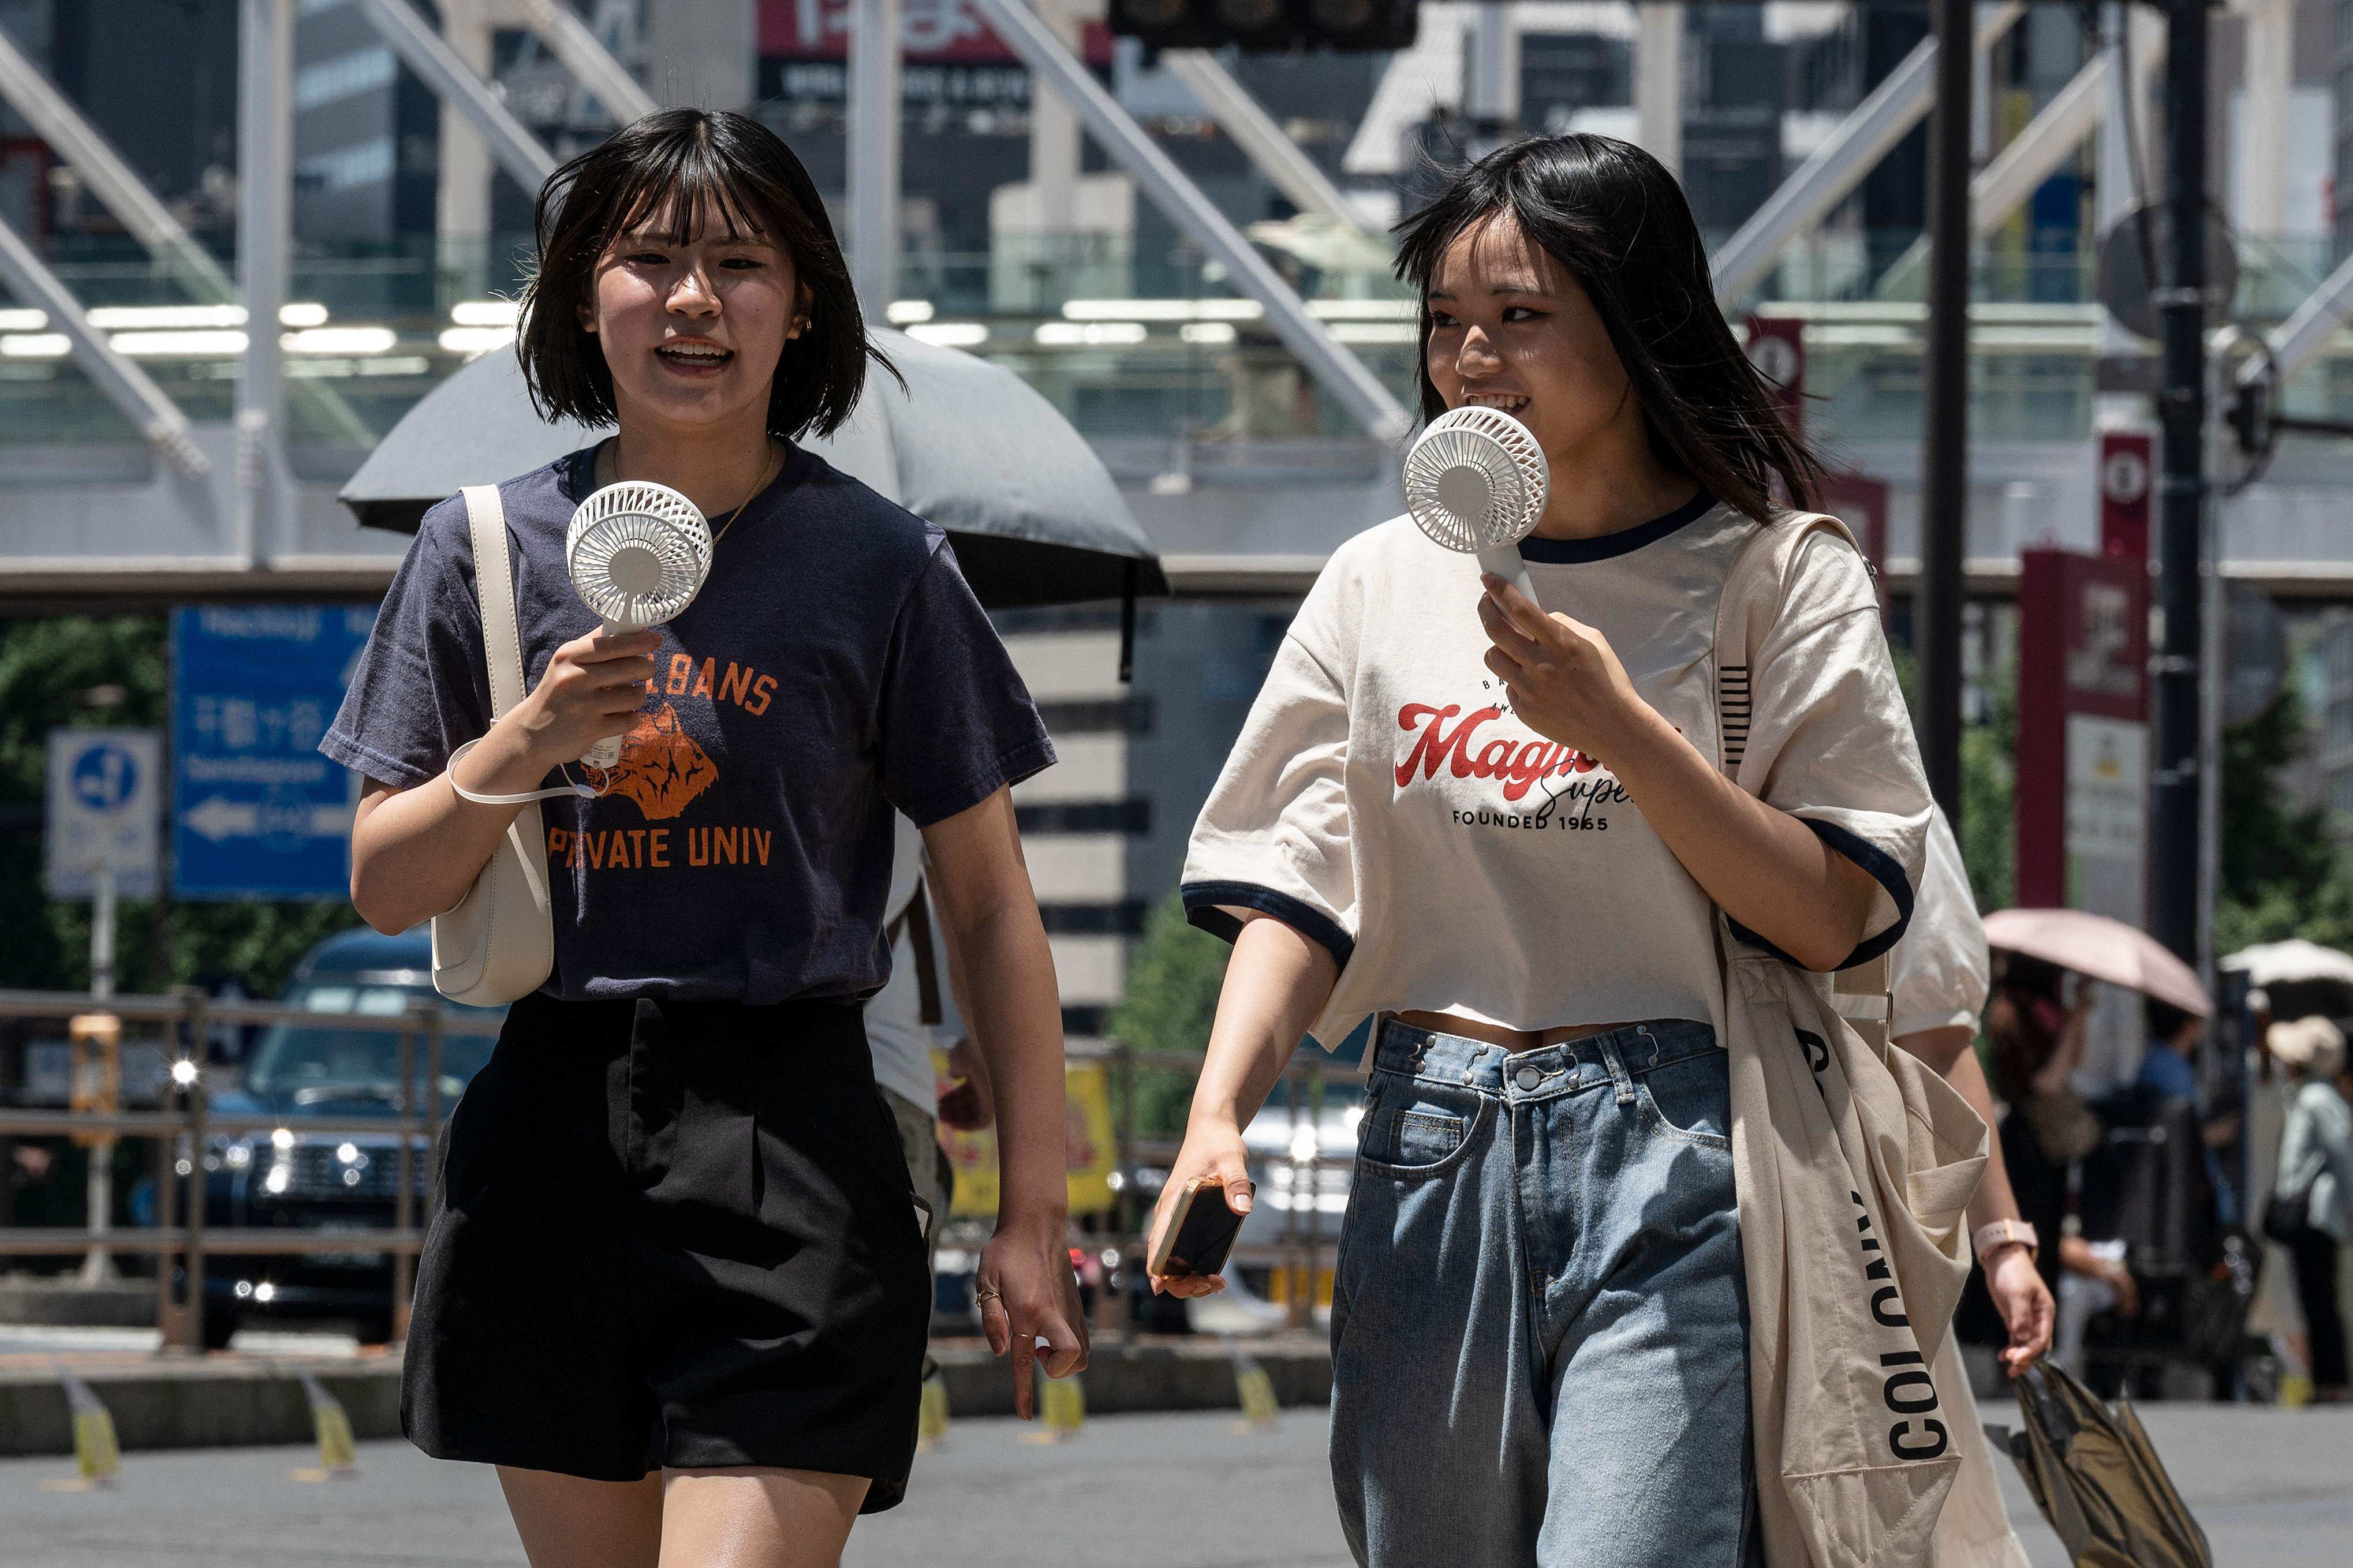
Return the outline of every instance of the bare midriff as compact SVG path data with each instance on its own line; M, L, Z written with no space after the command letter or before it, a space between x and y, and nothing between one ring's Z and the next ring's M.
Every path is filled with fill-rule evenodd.
M1520 1052L1583 1038L1627 1026L1622 1024L1609 1024L1557 1026L1541 1031L1523 1031L1439 1012L1409 1011L1397 1014L1398 1020L1409 1026L1461 1037L1499 1046L1510 1051Z

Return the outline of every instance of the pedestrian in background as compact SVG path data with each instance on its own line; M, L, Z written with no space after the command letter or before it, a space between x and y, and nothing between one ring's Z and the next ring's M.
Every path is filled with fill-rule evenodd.
M896 816L892 884L885 904L883 936L892 954L891 979L865 1005L864 1021L878 1084L892 1111L914 1191L927 1205L926 1245L934 1247L947 1215L953 1183L941 1143L944 1107L937 1054L944 1053L949 1075L972 1088L975 1105L988 1107L985 1060L964 1026L960 972L931 908L923 835L909 818Z
M645 117L554 173L538 198L539 266L524 299L518 350L537 406L618 435L498 487L529 695L492 723L467 501L446 501L425 516L322 750L366 777L353 836L353 902L377 930L397 931L459 903L529 795L607 737L623 739L618 763L547 815L555 964L546 985L512 1007L494 1053L453 1110L441 1195L419 1266L403 1390L404 1429L433 1456L492 1463L536 1568L692 1568L720 1563L834 1564L855 1518L901 1501L913 1457L930 1307L923 1226L860 1012L885 978L894 807L921 828L942 923L960 952L1003 1122L1000 1221L979 1265L986 1325L1027 1412L1038 1335L1057 1375L1083 1364L1086 1342L1066 1255L1061 1040L1052 963L1018 843L1009 787L1054 760L1040 718L938 528L900 510L795 442L843 423L879 363L821 198L799 160L756 120L677 109ZM713 563L692 605L660 629L607 635L570 586L564 542L574 510L601 487L633 479L669 484L712 519Z
M1153 1222L1156 1240L1188 1180L1215 1179L1238 1212L1252 1202L1242 1134L1304 1032L1334 1046L1370 1013L1370 1084L1334 1288L1332 1463L1344 1529L1356 1560L1381 1568L1661 1568L1761 1562L1757 1472L1783 1485L1779 1453L1751 1453L1748 1317L1734 1163L1719 908L1748 942L1819 972L1869 961L1897 942L1911 908L1930 805L1865 563L1845 538L1818 530L1796 536L1741 703L1746 790L1720 772L1716 615L1735 563L1812 495L1820 472L1715 306L1704 246L1680 187L1650 153L1607 137L1576 134L1524 141L1475 163L1404 226L1400 270L1421 296L1420 413L1482 405L1516 417L1542 447L1552 478L1546 511L1519 551L1546 610L1399 517L1344 542L1305 599L1192 837L1182 894L1192 920L1235 942L1187 1133ZM1186 1274L1153 1285L1193 1298L1221 1281Z
M2298 1301L2306 1321L2315 1402L2337 1403L2348 1398L2348 1351L2338 1275L2339 1246L2353 1239L2353 1108L2348 1110L2345 1037L2328 1018L2316 1016L2272 1026L2265 1041L2270 1051L2293 1075L2294 1086L2281 1145L2274 1205L2300 1205L2299 1224L2279 1226L2293 1262Z

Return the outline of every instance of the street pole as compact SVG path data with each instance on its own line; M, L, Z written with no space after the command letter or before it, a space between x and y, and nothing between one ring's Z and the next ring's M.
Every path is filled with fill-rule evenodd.
M1475 162L1506 144L1517 135L1518 98L1516 39L1505 5L1489 4L1473 7L1464 87L1465 111L1469 123L1468 153Z
M870 322L881 323L897 292L901 192L902 0L857 0L848 82L849 102L847 159L851 213L850 258L860 306Z
M1919 740L1930 792L1957 829L1960 820L1961 642L1967 504L1967 445L1970 232L1969 205L1974 19L1971 0L1936 0L1936 75L1929 146L1928 196L1930 245L1926 349L1919 588L1914 619L1914 646L1919 667Z
M247 340L236 392L237 461L235 507L237 553L256 568L290 542L290 491L283 484L283 369L280 330L290 244L292 62L296 0L244 0L240 14L237 268Z
M2152 934L2187 963L2198 962L2200 856L2200 668L2202 637L2205 381L2204 316L2208 90L2207 0L2168 0L2167 123L2169 176L2169 278L2153 294L2161 330L2163 391L2158 400L2162 441L2158 528L2160 647L2152 665L2155 711L2149 883Z
M120 1277L111 1253L100 1239L110 1234L112 1202L111 1163L115 1144L111 1133L93 1139L90 1149L86 1180L87 1220L94 1243L86 1255L79 1278L84 1285L109 1284ZM100 834L99 858L93 870L94 886L90 945L90 994L102 1002L113 994L117 915L117 895L111 829Z

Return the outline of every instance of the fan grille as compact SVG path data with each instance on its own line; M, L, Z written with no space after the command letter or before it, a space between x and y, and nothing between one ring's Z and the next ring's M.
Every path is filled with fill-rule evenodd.
M1468 552L1513 545L1532 531L1542 516L1548 492L1548 468L1541 449L1527 428L1509 414L1489 407L1467 406L1450 411L1432 423L1406 455L1403 489L1409 511L1429 538L1450 549Z
M610 626L633 630L660 624L682 613L703 584L712 563L712 541L708 524L695 505L672 489L648 481L627 481L599 489L579 505L567 530L567 567L583 603Z

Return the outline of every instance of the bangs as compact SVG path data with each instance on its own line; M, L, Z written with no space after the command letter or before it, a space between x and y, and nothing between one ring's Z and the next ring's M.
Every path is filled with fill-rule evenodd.
M730 168L717 147L704 137L680 134L651 149L648 157L628 166L623 176L587 217L587 236L597 257L618 237L642 227L673 247L696 244L707 224L717 221L730 241L750 237L782 245L781 232L789 226L777 212L758 212L754 176L748 169Z

